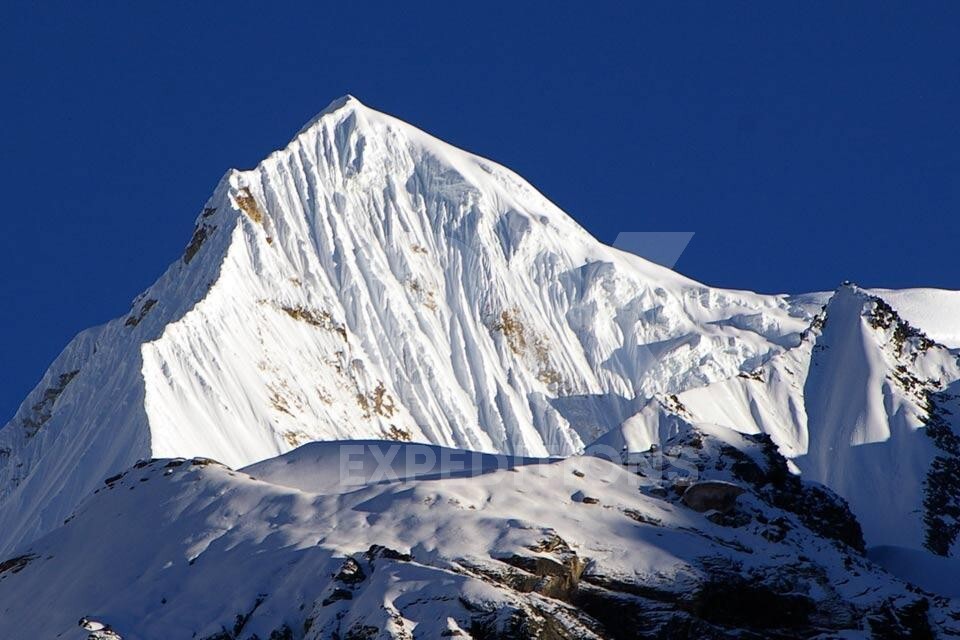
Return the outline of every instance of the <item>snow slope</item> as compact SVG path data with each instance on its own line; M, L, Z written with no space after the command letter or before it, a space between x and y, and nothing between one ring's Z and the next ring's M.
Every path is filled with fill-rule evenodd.
M898 576L926 590L956 599L960 597L960 558L946 558L933 554L928 551L901 547L879 546L869 550L868 557L891 573Z
M403 460L415 446L372 442L312 445L251 469L266 472L260 479L203 459L144 462L106 481L63 525L0 566L0 637L11 640L84 637L78 618L109 627L122 639L349 638L465 639L703 637L869 637L873 631L957 635L957 604L908 589L832 534L852 520L835 498L790 479L775 451L723 430L686 431L657 463L664 469L685 469L687 474L645 479L623 466L587 456L494 469L483 463L465 476L440 480L403 478L325 489L323 496L288 486L310 486L314 472L323 475L344 446L384 452L394 446ZM701 512L685 505L675 488L707 480L709 475L743 492L729 510ZM286 465L282 485L268 482Z
M904 321L884 300L852 285L839 288L797 347L775 357L756 370L655 401L601 441L640 450L660 441L663 423L679 417L694 424L717 424L746 433L767 433L807 479L822 482L847 499L864 528L868 544L930 549L932 533L954 524L929 519L942 510L926 504L937 488L930 486L934 460L956 458L950 447L932 436L930 425L938 419L945 433L960 434L960 427L950 424L955 393L948 389L960 376L960 363L955 353L933 341ZM951 493L957 482L940 492Z
M411 445L372 440L337 442L315 442L304 445L286 454L250 465L242 470L257 478L275 484L318 494L336 494L361 485L424 478L452 478L469 477L502 469L510 469L530 464L547 464L556 460L541 458L530 458L446 448L433 445Z
M677 392L748 371L795 342L811 318L806 306L788 298L708 288L661 267L600 244L514 172L451 146L347 96L329 105L288 144L250 171L228 171L202 210L183 257L135 301L129 315L81 334L66 348L0 435L0 552L54 528L102 478L146 457L209 456L236 467L277 455L311 440L386 438L427 442L449 447L532 456L569 455L626 418L654 394Z

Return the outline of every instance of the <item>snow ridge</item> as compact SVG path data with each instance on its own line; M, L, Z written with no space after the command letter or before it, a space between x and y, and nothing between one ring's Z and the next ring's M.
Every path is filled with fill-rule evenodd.
M619 464L584 455L557 461L528 461L510 468L469 468L470 473L441 480L410 476L313 492L293 488L328 472L323 461L340 458L339 447L407 449L416 445L366 441L307 445L266 465L235 471L206 459L147 460L105 481L62 526L0 568L0 636L14 640L39 637L81 638L87 628L108 628L120 638L372 638L532 638L763 637L885 637L949 636L957 605L911 589L864 558L855 547L859 530L840 500L791 476L771 443L720 429L687 430L668 441L657 464L670 472L662 478L641 477ZM734 499L718 509L700 505L718 487L737 489Z
M949 401L948 387L960 378L960 363L956 354L905 322L885 300L853 285L840 286L804 335L800 345L774 357L758 369L657 402L624 424L620 431L608 435L604 441L646 445L659 439L659 423L674 415L694 424L717 424L746 433L767 433L806 479L824 483L848 500L865 530L868 544L906 547L916 549L929 548L923 507L932 461L945 453L926 427L938 420L947 435L955 429L945 423L936 403Z

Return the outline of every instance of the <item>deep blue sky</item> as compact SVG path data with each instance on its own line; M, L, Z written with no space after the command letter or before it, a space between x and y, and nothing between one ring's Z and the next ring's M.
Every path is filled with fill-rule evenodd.
M227 167L249 168L285 141L332 99L347 92L460 146L513 167L605 242L612 242L619 231L688 230L697 234L676 268L710 284L774 292L830 289L846 277L866 285L960 287L960 3L677 3L559 6L519 9L512 3L374 3L364 7L231 2L165 3L161 10L125 2L22 3L8 0L0 6L0 176L2 195L0 342L0 422L8 416L73 333L126 312L132 299L182 253L199 208Z

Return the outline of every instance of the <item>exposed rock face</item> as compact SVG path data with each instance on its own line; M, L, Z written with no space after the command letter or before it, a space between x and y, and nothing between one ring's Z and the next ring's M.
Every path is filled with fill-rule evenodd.
M649 495L687 503L686 491L700 484L705 489L695 491L688 500L695 501L700 493L718 496L719 505L729 507L721 509L697 502L708 509L717 509L709 518L719 524L738 526L755 519L765 525L764 538L782 539L785 530L790 526L782 516L771 520L762 514L751 516L735 497L743 495L745 489L768 506L787 512L820 537L839 542L862 554L865 547L861 527L845 501L827 488L815 483L806 482L789 470L787 461L767 434L747 435L719 427L676 422L673 427L675 434L662 445L643 453L626 454L628 467L656 481L643 489ZM725 504L719 496L727 496L726 500L735 499L731 504Z
M955 425L960 412L960 384L956 384L946 392L928 395L928 422L925 432L937 448L936 455L931 463L924 483L923 516L925 531L924 546L937 555L946 556L960 555L957 542L960 537L960 430Z
M795 514L805 526L824 538L837 540L862 553L865 548L865 544L861 527L845 500L825 487L815 483L805 482L789 471L786 460L767 434L753 435L742 435L741 446L722 446L723 457L733 461L729 469L734 478L751 484L758 493L770 504ZM754 448L759 454L758 458L744 455L743 449Z
M736 484L720 481L704 481L692 484L685 489L682 495L682 500L684 504L698 512L715 511L723 513L728 513L733 510L737 497L746 490Z

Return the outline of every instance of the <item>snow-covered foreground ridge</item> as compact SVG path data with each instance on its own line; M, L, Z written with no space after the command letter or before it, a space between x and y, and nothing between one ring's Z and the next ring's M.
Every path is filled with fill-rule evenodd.
M148 457L204 455L236 467L276 455L306 441L369 437L430 442L455 447L539 456L572 454L632 414L653 394L679 392L753 368L797 341L811 318L808 306L783 297L713 289L598 242L518 176L503 167L450 146L348 97L334 102L283 148L249 171L229 171L202 210L184 255L135 301L129 315L80 334L64 351L0 435L0 521L0 550L57 526L101 479Z
M596 457L575 456L560 460L515 459L507 469L482 458L469 472L444 479L412 478L403 463L392 466L398 479L338 486L330 472L344 447L359 448L362 463L384 458L390 446L401 449L394 461L415 459L403 449L421 447L387 442L309 444L287 455L237 472L207 459L145 461L105 481L63 525L0 566L0 637L11 640L86 637L77 620L98 631L91 638L306 639L538 639L900 637L952 636L960 633L960 604L910 588L862 557L859 527L841 502L826 491L797 481L769 441L719 429L685 429L666 443L662 455L648 465L664 469L663 479L653 480Z

